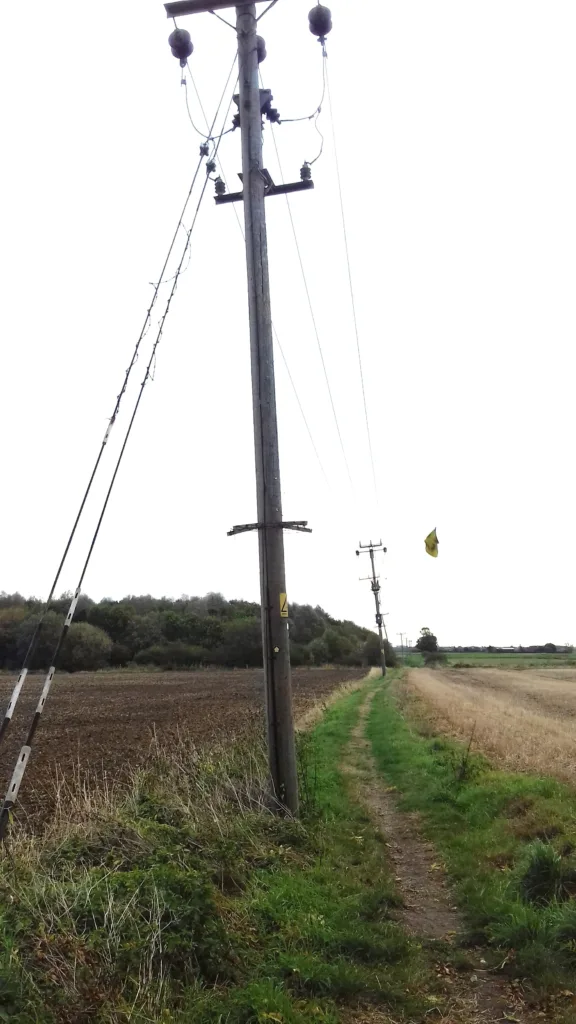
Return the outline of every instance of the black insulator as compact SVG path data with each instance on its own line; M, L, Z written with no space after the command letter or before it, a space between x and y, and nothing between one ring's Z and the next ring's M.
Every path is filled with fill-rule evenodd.
M233 129L235 129L239 128L241 123L240 120L240 114L236 113L232 119Z
M214 160L212 160L208 162L206 166L206 170L207 174L213 174L216 170L216 164Z
M265 41L262 36L257 36L257 55L259 64L263 62L266 58L267 54Z
M200 145L200 156L203 157L208 157L209 155L209 146L207 142L205 142Z
M181 67L185 67L187 60L191 55L193 51L193 46L189 31L182 29L175 29L171 34L168 41L173 55L180 60Z
M215 191L217 196L223 196L226 192L226 186L223 180L219 176L215 182Z
M332 29L332 21L330 9L318 3L309 13L309 23L310 31L319 38L321 42L324 42L326 37Z
M311 180L312 176L311 168L309 162L304 162L300 170L300 176L302 181Z
M270 101L263 106L262 112L267 118L271 123L280 123L280 115L277 109L272 107Z

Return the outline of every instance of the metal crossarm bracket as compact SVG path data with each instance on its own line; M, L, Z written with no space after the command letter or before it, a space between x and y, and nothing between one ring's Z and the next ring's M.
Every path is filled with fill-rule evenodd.
M168 18L173 18L184 15L198 13L206 13L216 9L230 8L237 6L241 6L244 2L248 3L251 0L212 0L208 3L203 0L175 0L175 2L164 3L164 5ZM254 0L254 2L262 2L262 0Z
M265 197L283 194L287 194L299 191L314 189L314 182L310 179L301 180L296 182L279 185L275 185L271 176L266 169L262 169L261 173L265 183ZM239 192L215 196L216 205L220 205L235 202L242 201L244 197L243 191ZM239 175L241 181L243 176Z
M289 529L297 532L312 533L311 529L307 528L307 521L288 521L279 523L256 523L239 525L232 528L227 535L232 536L242 533L266 529Z

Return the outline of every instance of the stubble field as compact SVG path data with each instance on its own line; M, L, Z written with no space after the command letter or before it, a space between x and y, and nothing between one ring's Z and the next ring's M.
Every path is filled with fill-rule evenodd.
M447 669L443 670L411 669L400 689L401 698L420 718L424 718L436 729L466 742L472 740L472 747L482 751L494 761L510 769L555 776L576 784L576 666L560 668L540 668L522 671L487 668Z

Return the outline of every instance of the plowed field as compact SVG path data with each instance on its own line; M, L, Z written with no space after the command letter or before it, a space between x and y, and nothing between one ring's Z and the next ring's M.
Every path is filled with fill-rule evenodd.
M145 756L154 737L167 742L180 731L200 745L230 739L263 721L262 671L237 669L155 673L84 673L56 676L34 743L33 753L20 794L22 804L26 807L32 795L35 809L42 794L50 791L55 773L66 774L78 769L92 769L116 782L127 768ZM367 670L338 668L294 669L293 678L295 714L300 715L325 698L342 682L363 677ZM11 727L0 750L0 787L3 795L42 688L43 676L29 676L20 698ZM14 676L3 676L0 680L0 709L3 716L14 682Z

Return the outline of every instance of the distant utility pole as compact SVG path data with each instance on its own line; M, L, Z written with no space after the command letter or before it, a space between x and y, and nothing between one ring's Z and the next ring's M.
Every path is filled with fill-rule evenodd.
M384 642L382 633L383 621L383 617L380 606L380 588L379 578L376 574L374 555L374 551L381 550L386 553L387 549L383 546L381 541L377 544L373 544L371 540L368 544L359 543L359 550L355 551L357 556L363 553L369 553L371 562L372 576L361 579L371 581L371 588L374 595L376 611L375 616L379 634L381 659L381 665L382 675L386 676L386 662Z
M403 632L400 632L396 634L399 635L401 639L401 655L403 661L404 659L404 636L407 635Z
M259 88L259 63L266 55L264 40L258 36L255 2L232 2L226 0L178 0L164 5L169 18L235 7L239 66L238 116L242 143L242 192L227 194L222 181L217 182L216 204L243 201L248 285L257 497L257 523L233 527L230 536L256 529L259 539L260 581L264 671L270 771L276 799L295 816L298 812L298 788L293 719L287 600L283 535L284 528L310 533L305 521L283 522L282 513L275 384L265 208L266 196L313 188L309 165L303 165L300 182L277 186L263 165L262 154L263 114L271 121L279 120L278 113L271 107L272 93ZM177 28L170 38L171 49L184 66L192 51L189 34ZM330 18L317 13L310 20L311 29L318 25L320 34L330 31Z

